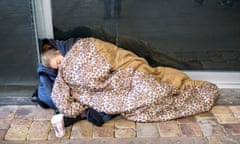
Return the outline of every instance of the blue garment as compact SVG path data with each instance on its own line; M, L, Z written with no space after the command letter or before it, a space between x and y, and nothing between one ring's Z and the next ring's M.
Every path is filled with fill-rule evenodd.
M39 78L38 93L38 97L40 101L45 103L46 104L50 107L54 109L57 109L51 98L51 93L53 86L55 80L57 76L57 70L47 67L46 67L43 65L41 63L37 69L37 71Z

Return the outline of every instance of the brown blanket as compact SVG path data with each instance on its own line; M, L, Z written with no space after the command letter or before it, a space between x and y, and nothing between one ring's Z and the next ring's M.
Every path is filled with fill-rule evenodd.
M55 82L51 97L61 113L70 117L74 117L83 112L86 108L91 107L100 112L104 112L110 114L120 114L130 120L144 122L163 121L192 115L210 110L219 94L218 93L218 88L213 84L208 82L191 80L187 75L182 72L175 69L164 67L150 67L144 59L137 56L131 52L121 49L110 43L93 38L85 38L76 42L72 48L67 54L59 70L58 76Z

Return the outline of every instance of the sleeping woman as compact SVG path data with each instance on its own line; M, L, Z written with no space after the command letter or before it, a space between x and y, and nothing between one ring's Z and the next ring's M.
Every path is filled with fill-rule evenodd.
M55 81L52 92L51 97L58 110L66 116L71 117L75 117L83 113L86 109L91 108L99 112L103 112L110 115L120 114L127 119L140 122L149 122L164 121L189 116L208 111L211 109L215 101L219 95L217 86L207 81L203 81L193 80L181 71L173 68L160 66L156 67L151 67L145 59L138 56L131 52L118 47L114 44L91 37L92 38L84 38L77 40L66 54L58 68L58 74Z
M41 64L39 65L37 70L39 78L39 83L37 93L37 100L38 104L45 108L50 108L54 109L57 113L59 113L58 109L53 101L52 102L51 94L55 79L56 79L58 72L58 70L63 60L65 55L72 45L76 39L74 38L70 38L70 39L66 41L52 40L44 40L44 42L41 53ZM76 117L72 118L70 117L64 116L64 122L65 126L68 126L73 124L78 121L83 119L87 119L87 120L95 125L100 126L115 116L116 115L109 115L102 112L98 112L92 108L88 108L88 109Z

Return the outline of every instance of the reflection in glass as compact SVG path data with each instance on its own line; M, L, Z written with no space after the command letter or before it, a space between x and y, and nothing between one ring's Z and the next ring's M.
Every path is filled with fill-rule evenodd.
M121 10L121 0L104 0L104 18L107 19L116 18L116 19L120 18Z
M226 9L218 5L219 0L205 1L202 6L196 6L196 1L181 1L175 0L169 1L149 0L151 1L139 0L124 0L120 1L114 0L108 0L102 1L94 0L90 1L82 0L84 1L70 0L66 2L63 0L52 0L53 14L53 21L55 29L60 30L55 32L55 38L67 38L66 35L70 37L73 30L79 27L87 27L90 31L85 31L85 36L88 35L94 36L104 40L110 41L123 48L132 50L137 54L144 57L154 66L160 65L174 67L187 70L206 70L229 71L240 71L240 61L239 57L240 53L240 8L237 2L231 9ZM120 14L118 19L114 18L114 12Z

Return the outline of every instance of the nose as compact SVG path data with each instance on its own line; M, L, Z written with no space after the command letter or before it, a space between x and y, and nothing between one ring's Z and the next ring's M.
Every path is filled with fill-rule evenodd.
M57 60L57 64L61 64L61 60Z
M58 60L56 61L57 63L56 62L58 69L60 67L61 61L62 60Z

